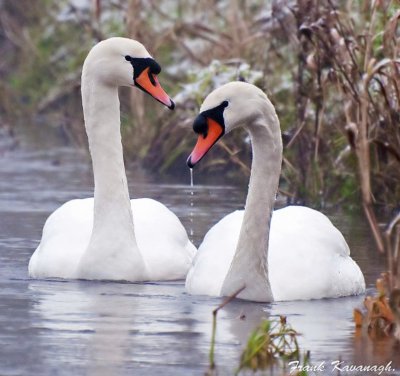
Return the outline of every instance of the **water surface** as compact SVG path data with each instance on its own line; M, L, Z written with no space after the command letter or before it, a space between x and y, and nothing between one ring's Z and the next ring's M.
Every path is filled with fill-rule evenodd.
M0 375L174 375L202 375L207 368L212 316L211 311L223 300L218 298L194 297L185 294L182 282L136 284L101 282L44 280L30 280L27 275L27 267L30 256L39 242L44 221L51 212L67 200L91 196L92 178L90 163L84 154L68 148L33 150L24 147L13 151L0 150ZM355 336L352 318L353 308L362 305L363 296L315 301L259 304L235 300L219 313L216 350L216 360L220 375L231 375L237 365L241 350L251 330L265 317L287 315L289 323L302 334L300 341L302 348L310 351L314 363L342 360L350 364L386 364L392 359L393 366L400 370L400 357L390 341L371 342L364 336ZM207 230L223 216L233 210L243 207L245 192L237 187L195 185L193 198L190 193L189 176L186 184L164 184L142 174L127 171L132 197L150 197L161 201L178 215L188 231L193 231L193 240L198 245ZM384 268L383 260L375 253L369 231L361 218L337 214L330 217L348 239L354 257L361 267L366 278L369 293L373 292L374 282ZM325 374L332 374L328 365Z

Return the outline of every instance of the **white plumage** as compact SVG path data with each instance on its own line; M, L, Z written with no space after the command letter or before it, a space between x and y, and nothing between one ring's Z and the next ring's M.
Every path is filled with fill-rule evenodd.
M131 204L134 215L134 228L137 244L143 257L145 266L148 274L146 280L172 280L184 278L190 266L196 249L188 239L186 231L176 215L162 204L152 199L143 198L131 200ZM89 244L93 225L93 198L71 200L64 204L50 215L44 227L41 242L30 261L29 268L30 277L39 278L55 277L69 279L83 278L78 273L79 263ZM99 250L94 261L100 268L104 260ZM102 267L106 269L106 264Z
M244 211L236 211L223 218L209 230L199 248L186 280L186 289L190 294L221 296L231 295L245 285L245 289L237 296L243 299L258 301L274 301L327 298L359 294L365 292L365 282L361 270L351 257L349 248L343 236L324 214L304 206L291 206L273 211L274 203L279 181L282 157L282 147L279 121L273 106L264 93L253 85L241 82L233 82L218 88L206 98L201 108L200 120L196 123L201 132L198 143L189 160L194 156L196 163L201 159L213 143L205 147L208 133L203 131L209 114L221 120L221 113L215 114L216 109L223 112L224 130L226 134L233 129L245 126L252 140L253 156L249 189Z
M126 38L111 38L97 44L90 52L85 61L82 74L82 99L86 128L93 165L95 185L94 198L72 200L66 203L49 216L44 227L41 242L31 258L29 265L29 276L36 278L58 277L56 278L139 281L184 279L186 275L195 252L195 248L189 240L186 232L176 215L159 202L149 199L139 199L130 201L123 158L120 128L120 114L118 92L118 86L132 86L136 84L134 73L135 67L132 62L140 60L142 64L151 63L152 59L144 46L137 42ZM173 103L159 85L154 74L153 79L154 83L150 83L149 76L153 73L145 70L140 79L142 89L149 80L149 93L168 107L173 108Z
M268 257L269 275L274 301L319 299L320 298L356 295L364 292L365 286L364 278L359 267L350 256L350 250L340 231L334 226L326 216L315 210L300 206L290 206L273 212L271 223ZM222 284L231 264L237 245L244 211L238 210L227 215L208 231L194 259L194 265L189 271L186 282L186 290L192 294L217 296L221 295Z

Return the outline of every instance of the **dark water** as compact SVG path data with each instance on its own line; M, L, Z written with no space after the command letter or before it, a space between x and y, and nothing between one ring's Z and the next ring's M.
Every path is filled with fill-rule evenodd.
M91 196L92 182L90 166L86 157L75 150L65 149L35 151L22 149L6 151L0 149L0 375L198 375L202 375L207 368L212 316L211 312L223 299L186 295L182 282L137 284L105 283L97 282L30 280L27 275L28 261L39 241L43 224L50 212L69 199ZM287 315L289 323L302 334L300 341L302 349L311 351L311 360L315 364L325 361L325 371L317 374L332 374L330 361L341 360L348 364L386 364L391 360L394 368L400 369L400 356L390 341L371 342L366 336L355 336L352 318L353 308L362 305L363 296L315 301L258 304L234 300L219 313L216 349L216 360L220 375L232 375L249 332L265 317ZM243 206L245 192L235 187L213 186L196 186L193 200L194 206L190 207L190 187L184 184L156 184L142 174L129 173L131 197L151 197L162 201L180 217L189 232L192 227L194 242L198 243L207 230L225 214ZM373 292L374 282L384 268L383 261L374 252L369 232L363 220L343 215L331 217L347 238L355 258L365 274L369 292Z

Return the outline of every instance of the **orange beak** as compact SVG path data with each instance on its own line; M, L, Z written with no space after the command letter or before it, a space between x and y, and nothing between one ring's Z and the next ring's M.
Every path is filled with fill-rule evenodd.
M172 110L174 109L175 105L171 99L163 89L159 83L156 75L150 72L149 67L144 69L142 73L135 79L135 86L149 94L154 98Z
M208 131L206 135L199 134L197 142L194 148L187 161L188 167L193 168L197 164L212 147L224 134L224 128L217 122L211 118L207 118Z

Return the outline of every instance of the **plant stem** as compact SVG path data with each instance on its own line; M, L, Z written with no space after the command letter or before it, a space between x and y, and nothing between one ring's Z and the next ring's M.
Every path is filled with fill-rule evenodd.
M210 369L215 369L214 353L215 345L216 328L217 320L217 314L220 309L221 309L235 298L237 297L237 295L245 289L245 286L243 286L233 294L226 299L215 309L214 309L212 313L213 315L212 330L211 341L209 357Z

